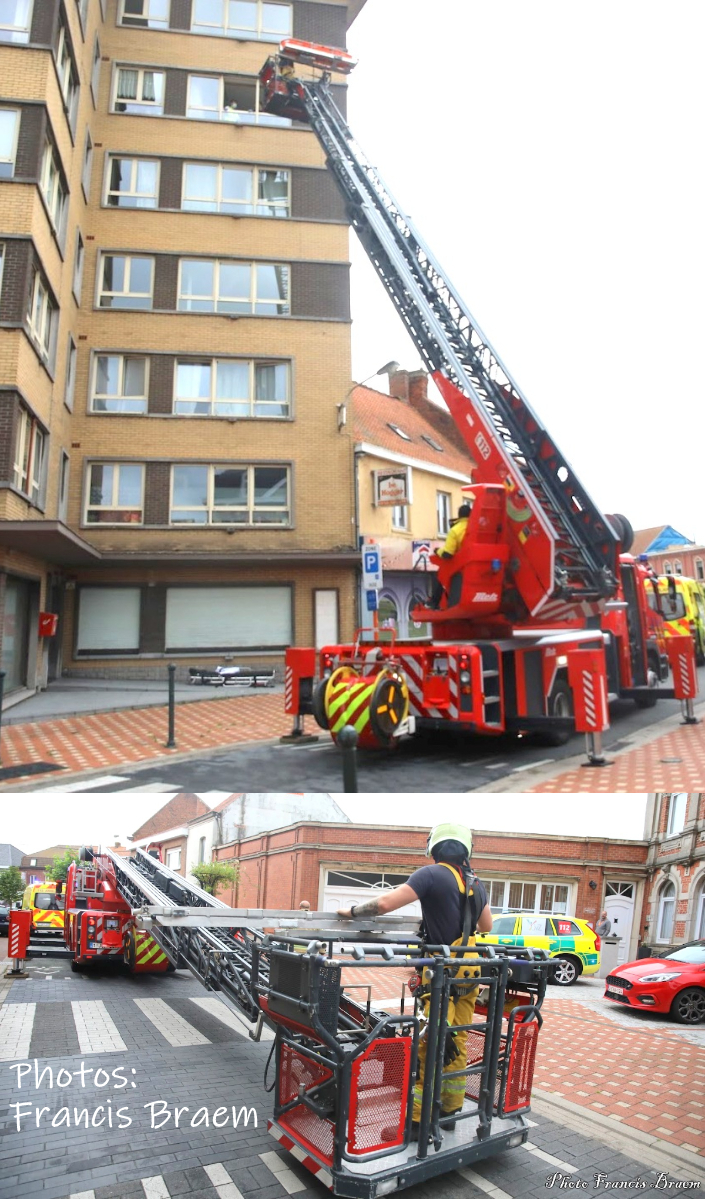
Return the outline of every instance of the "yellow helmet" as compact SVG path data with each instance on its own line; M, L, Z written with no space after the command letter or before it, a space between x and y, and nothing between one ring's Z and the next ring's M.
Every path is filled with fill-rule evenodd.
M426 856L431 856L432 848L442 841L450 839L458 841L466 848L468 859L472 851L472 832L467 826L453 823L442 823L434 826L429 833L426 850Z

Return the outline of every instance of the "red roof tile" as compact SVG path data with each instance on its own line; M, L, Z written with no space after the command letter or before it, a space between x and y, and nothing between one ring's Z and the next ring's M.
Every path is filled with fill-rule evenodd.
M358 385L352 393L354 437L356 442L363 442L443 468L468 475L472 472L474 462L448 410L428 399L417 398L410 402L397 399L366 386ZM390 424L395 424L407 434L409 441L401 437L390 428ZM439 452L424 439L424 434L443 448Z
M148 836L153 836L185 824L194 817L207 814L210 809L199 797L193 794L179 794L174 796L139 828L129 837L133 842Z

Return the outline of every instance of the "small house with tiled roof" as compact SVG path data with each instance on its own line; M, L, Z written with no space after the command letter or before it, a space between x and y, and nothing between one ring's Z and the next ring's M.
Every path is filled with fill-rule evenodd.
M359 536L380 545L384 578L379 598L379 624L396 627L401 638L425 636L429 629L412 621L410 612L427 596L430 583L429 553L442 545L472 480L474 462L447 409L429 397L427 372L399 370L389 376L390 395L359 384L352 392L352 398ZM363 623L371 623L363 594L359 602Z
M157 850L161 861L177 872L185 876L186 849L189 823L192 819L210 814L211 808L196 794L180 793L172 797L152 816L139 827L130 837L132 846L148 850Z

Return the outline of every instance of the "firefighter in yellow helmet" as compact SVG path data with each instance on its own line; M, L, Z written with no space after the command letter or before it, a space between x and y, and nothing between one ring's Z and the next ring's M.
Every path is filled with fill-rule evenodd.
M351 918L386 914L418 900L422 907L424 941L428 946L475 944L475 932L491 932L492 916L483 884L474 876L469 863L472 846L472 832L465 826L453 823L435 825L429 835L426 852L435 864L421 867L410 876L407 882L374 898L338 911L339 916ZM467 1063L467 1035L462 1033L452 1036L451 1026L471 1024L479 988L472 980L480 973L478 967L466 964L466 959L478 957L471 951L458 956L451 992L447 1021L449 1030L444 1061L444 1073L464 1069ZM461 1075L443 1081L441 1093L442 1114L449 1117L462 1109L466 1078ZM420 1117L427 1039L422 1035L419 1045L418 1075L413 1096L413 1130L417 1130ZM426 968L422 981L421 1004L425 1016L428 1012L429 998L426 988L431 976Z

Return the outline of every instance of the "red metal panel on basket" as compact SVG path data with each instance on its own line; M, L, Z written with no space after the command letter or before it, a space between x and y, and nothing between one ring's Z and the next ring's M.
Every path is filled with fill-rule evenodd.
M332 1163L334 1132L333 1121L319 1117L302 1103L278 1117L277 1123L290 1132L299 1144L328 1163ZM279 1104L283 1105L298 1097L300 1085L307 1091L332 1077L332 1070L286 1045L282 1045L280 1059L280 1071L278 1083Z
M537 1047L539 1027L536 1019L525 1024L515 1025L509 1057L507 1072L507 1079L503 1105L501 1114L515 1112L530 1105L532 1085Z
M348 1151L352 1154L364 1154L403 1144L406 1122L412 1046L412 1039L407 1037L377 1039L352 1063Z

